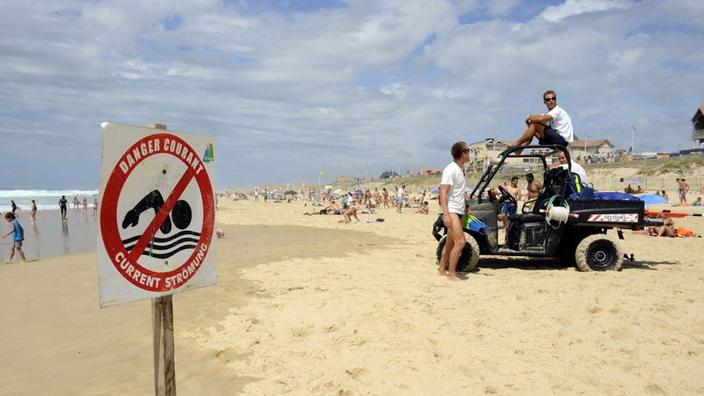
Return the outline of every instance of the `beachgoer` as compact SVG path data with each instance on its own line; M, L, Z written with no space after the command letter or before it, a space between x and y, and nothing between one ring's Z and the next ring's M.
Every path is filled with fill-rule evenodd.
M72 201L74 205L74 208L77 209L79 208L79 201L77 197L75 195Z
M340 212L340 208L339 207L334 200L333 200L331 204L327 206L318 213L322 214L326 214L324 215L331 214L339 214L335 212Z
M12 260L16 250L19 255L23 261L26 261L26 258L22 248L24 237L23 229L21 225L17 219L14 213L10 212L5 214L5 219L10 223L11 229L7 234L3 235L3 239L10 235L13 235L13 241L10 245L10 255L6 263L10 263Z
M93 213L94 215L97 214L98 206L98 202L97 198L94 198L93 205Z
M571 119L567 112L557 105L556 91L548 90L543 95L543 100L549 112L542 114L532 114L527 116L525 120L527 128L515 143L510 146L524 146L529 145L534 137L537 138L540 144L555 144L565 146L574 141L574 133Z
M17 206L15 202L13 201L15 200L11 200L11 212L14 214L16 214Z
M396 200L397 208L397 213L402 213L402 208L404 204L405 196L405 190L406 186L402 184L402 187L397 190Z
M516 205L511 202L507 200L508 201L503 202L500 209L500 213L497 217L497 220L504 221L507 229L508 229L508 223L509 217L516 214L517 209ZM518 182L519 178L515 175L511 180L510 185L505 186L506 191L515 199L516 203L521 200L521 191L518 186Z
M662 226L656 227L650 227L649 231L651 236L664 237L678 237L674 225L674 221L668 217L664 221Z
M429 205L428 201L424 201L422 205L415 213L423 214L427 215L429 212Z
M693 202L692 206L703 206L702 203L702 198L700 197L698 197L694 203Z
M678 190L680 202L680 205L687 205L687 201L686 196L689 191L689 186L686 182L684 178L677 178L678 186Z
M62 222L67 220L67 208L68 202L64 195L59 201L59 204L61 215Z
M351 218L354 217L357 223L361 220L357 217L357 208L354 206L350 206L342 213L343 215L343 219L337 222L342 223L349 223L351 222Z
M30 217L31 221L33 224L36 223L36 218L37 208L35 200L32 200L31 202L30 213Z
M528 199L530 200L537 199L539 195L540 190L543 184L536 180L535 179L533 173L526 174L527 185Z
M462 221L465 211L465 175L463 167L469 158L469 149L464 141L458 141L451 146L452 162L446 166L442 173L439 196L440 205L443 213L442 217L443 223L448 230L446 241L438 267L438 275L445 275L446 268L448 280L458 280L456 269L458 261L466 242L462 226Z
M87 212L88 206L87 198L85 197L84 196L82 203L82 207L84 212ZM217 197L216 198L217 200Z
M384 208L390 208L389 202L388 198L389 194L386 188L384 187L382 190L383 200L383 204Z

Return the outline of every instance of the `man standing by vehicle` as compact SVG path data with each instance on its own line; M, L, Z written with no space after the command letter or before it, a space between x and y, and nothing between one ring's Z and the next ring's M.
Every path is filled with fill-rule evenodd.
M571 119L567 112L557 105L556 91L548 90L543 94L543 99L545 104L549 111L541 115L537 114L528 115L525 121L527 128L519 138L512 146L525 146L529 145L535 136L541 144L554 144L566 146L574 140L574 134Z
M453 144L451 148L451 153L453 160L443 171L440 185L439 202L443 213L442 218L444 224L448 231L446 242L438 268L438 275L445 275L447 269L447 276L449 280L459 280L456 273L457 264L466 242L462 225L462 219L465 213L465 174L463 168L469 157L469 150L465 142L460 141Z

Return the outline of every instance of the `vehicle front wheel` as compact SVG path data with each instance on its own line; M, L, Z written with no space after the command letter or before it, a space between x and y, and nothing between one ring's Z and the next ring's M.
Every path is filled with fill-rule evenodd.
M595 234L585 238L576 246L575 256L576 266L578 270L584 272L613 270L620 271L623 263L623 256L622 251L616 239L606 234Z
M473 272L477 270L480 254L479 245L473 236L465 234L466 243L457 264L457 272ZM436 264L440 263L447 236L444 236L439 242L436 253L437 259Z

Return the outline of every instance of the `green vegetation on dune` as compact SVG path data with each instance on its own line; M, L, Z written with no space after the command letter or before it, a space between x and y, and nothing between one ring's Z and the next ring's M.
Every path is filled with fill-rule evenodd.
M626 162L618 162L586 165L586 169L604 169L627 168L638 168L637 174L644 176L654 176L671 173L693 173L696 169L704 167L704 156L684 156L660 160L653 158L652 159L638 160Z
M647 176L657 175L669 173L691 173L696 168L704 166L704 156L687 156L685 157L680 157L664 160L654 160L640 167L639 174Z

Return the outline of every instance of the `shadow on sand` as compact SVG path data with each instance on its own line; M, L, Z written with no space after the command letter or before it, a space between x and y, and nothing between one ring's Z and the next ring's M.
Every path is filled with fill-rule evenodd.
M659 270L655 267L663 265L674 265L678 264L677 262L665 261L643 261L637 260L632 262L628 260L624 260L623 266L622 267L624 270L629 269L654 270Z
M535 258L523 257L519 258L497 257L488 257L486 258L481 258L479 264L479 272L482 268L493 269L509 269L532 270L563 270L575 267L574 263L570 263L558 258ZM626 270L638 269L643 270L657 270L657 266L678 264L677 262L665 261L643 261L639 260L631 261L625 258L621 269Z

